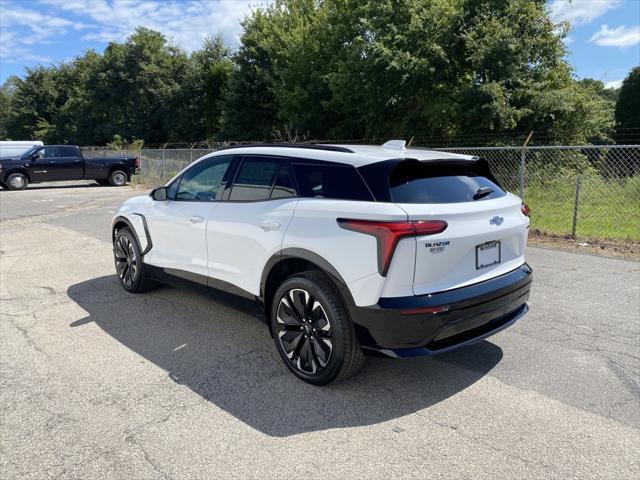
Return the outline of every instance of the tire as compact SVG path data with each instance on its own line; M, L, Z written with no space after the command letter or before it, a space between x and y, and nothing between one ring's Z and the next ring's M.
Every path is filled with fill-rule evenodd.
M273 299L270 323L277 349L288 369L297 377L306 382L316 385L325 385L334 381L346 379L356 373L364 363L364 357L349 316L338 291L327 277L319 271L308 271L293 276L284 281L277 290ZM302 314L298 314L302 310L307 310Z
M12 173L7 177L6 181L6 185L9 190L23 190L27 188L28 184L28 179L25 174L19 173Z
M113 249L115 266L119 281L122 287L127 291L131 293L141 293L149 290L155 286L155 282L149 278L145 271L145 267L143 262L140 248L137 239L128 227L123 227L117 231L114 240Z
M127 173L122 170L115 170L110 173L108 179L108 183L113 186L123 186L127 184L128 180Z

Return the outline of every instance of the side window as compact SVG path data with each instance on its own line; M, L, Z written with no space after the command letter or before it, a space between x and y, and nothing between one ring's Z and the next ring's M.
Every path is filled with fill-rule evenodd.
M300 191L300 197L321 198L366 201L372 201L373 199L368 189L354 167L350 166L318 164L294 164L293 169Z
M42 158L49 159L55 158L55 157L59 156L58 153L58 147L46 147L41 151L42 157Z
M186 201L214 201L221 186L224 175L232 159L231 155L223 157L216 157L199 162L184 173L180 179L170 186L169 193L169 198ZM178 184L177 189L173 198L170 194L174 184Z
M271 189L279 169L280 164L282 160L278 158L254 156L245 156L234 181L229 200L234 201L252 201L265 200L270 198Z
M73 147L57 147L58 149L57 155L60 157L77 157L78 155L77 150Z
M296 197L296 192L293 186L290 170L290 166L287 162L283 162L280 166L279 171L271 192L271 199Z

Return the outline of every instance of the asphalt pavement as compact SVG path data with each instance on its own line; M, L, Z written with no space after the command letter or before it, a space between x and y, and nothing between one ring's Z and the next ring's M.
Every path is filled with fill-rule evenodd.
M187 290L164 287L144 295L131 295L121 289L115 276L110 243L110 219L121 200L147 191L142 189L104 187L87 182L71 184L40 184L18 192L0 191L0 478L134 479L281 478L408 478L465 478L640 479L640 263L529 247L527 257L535 272L529 314L513 327L485 341L437 357L396 360L369 358L357 377L325 388L313 387L294 378L283 365L264 324L244 311Z

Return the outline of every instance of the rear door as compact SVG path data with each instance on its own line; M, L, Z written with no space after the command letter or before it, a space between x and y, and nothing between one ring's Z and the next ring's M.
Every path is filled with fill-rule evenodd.
M428 162L403 162L392 171L389 182L392 200L407 213L409 220L445 220L449 226L440 234L414 238L416 253L413 284L414 294L419 295L452 289L486 280L513 270L523 263L529 220L521 211L521 200L516 196L502 190L485 166L477 162L444 162L440 164Z
M261 274L268 259L281 249L282 241L292 217L298 200L292 184L289 162L285 159L280 157L257 155L244 155L233 180L216 209L211 212L207 224L208 267L210 277L231 284L255 295L259 295Z

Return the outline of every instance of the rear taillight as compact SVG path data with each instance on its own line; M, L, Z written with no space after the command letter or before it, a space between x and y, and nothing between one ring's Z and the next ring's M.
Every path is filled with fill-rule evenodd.
M134 160L134 167L136 168L140 168L140 159L137 157L135 157Z
M530 216L530 209L526 203L522 203L521 206L521 210L522 214L528 217Z
M377 239L378 261L378 268L379 272L383 277L387 274L395 249L399 240L403 238L415 236L431 235L440 233L447 228L447 222L440 220L431 220L409 221L394 222L347 219L337 219L339 226L345 229L373 236Z

